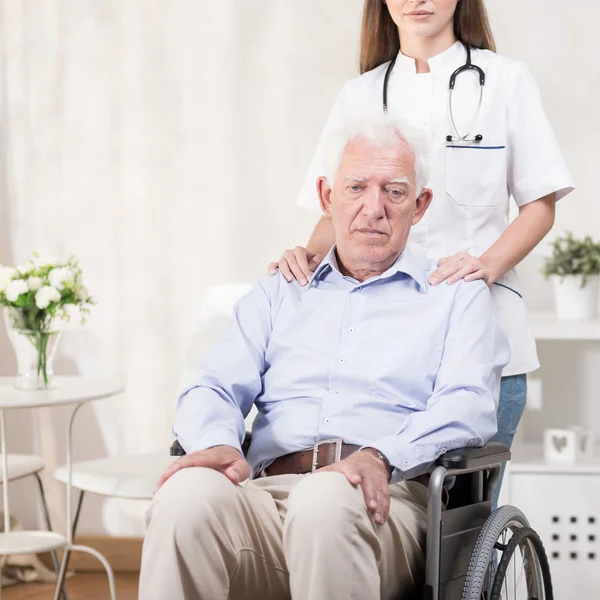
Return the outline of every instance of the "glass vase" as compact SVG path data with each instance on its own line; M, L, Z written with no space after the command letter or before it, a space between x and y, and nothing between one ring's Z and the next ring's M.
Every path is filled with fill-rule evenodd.
M60 333L56 331L44 331L27 329L19 326L22 322L18 309L6 309L4 313L6 327L9 339L16 355L17 363L17 377L15 381L15 388L25 390L43 390L52 388L54 376L53 367L53 361L59 339Z

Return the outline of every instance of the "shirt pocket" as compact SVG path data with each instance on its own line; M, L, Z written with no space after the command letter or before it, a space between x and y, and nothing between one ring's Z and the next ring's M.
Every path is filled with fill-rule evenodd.
M454 202L461 206L495 206L502 196L501 191L506 185L506 146L496 145L484 146L450 145L446 147L446 175L447 193Z

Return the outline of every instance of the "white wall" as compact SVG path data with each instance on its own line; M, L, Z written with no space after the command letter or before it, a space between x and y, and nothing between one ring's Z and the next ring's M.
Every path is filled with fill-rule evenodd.
M37 3L1 2L4 18L31 19L21 31L12 26L13 57L25 55L28 48L38 49L25 81L39 84L21 98L24 118L36 117L29 132L51 133L62 122L71 142L63 177L44 190L45 177L52 176L53 153L62 136L33 141L20 129L17 142L30 146L29 158L37 158L44 169L28 173L29 160L19 164L24 179L34 183L18 224L44 210L45 200L81 199L82 214L95 207L99 240L118 217L101 214L102 194L127 194L136 180L145 180L148 197L171 203L182 190L206 213L195 228L187 227L177 242L186 265L197 265L199 276L223 282L255 279L283 249L306 241L316 217L294 206L295 196L327 113L344 79L355 74L361 0L265 0L259 3L231 0L205 11L193 0L166 5L163 0L72 4L49 2L41 12ZM555 233L568 229L600 238L600 208L593 179L600 156L597 96L600 91L599 36L592 29L599 22L600 7L592 1L573 4L555 0L489 0L488 5L500 52L521 59L530 66L542 91L544 102L578 186L575 192L559 204ZM539 345L546 394L544 412L527 415L521 431L527 439L538 439L542 426L579 422L592 423L600 435L600 403L595 400L595 373L600 365L600 350L593 344L560 345L547 342ZM135 410L122 403L145 399L119 399L113 409L88 407L79 426L76 443L84 459L126 446L125 439L142 439L134 421ZM101 500L90 498L84 508L81 532L140 532L140 521L128 521L118 509L103 517ZM551 290L538 271L541 257L534 255L520 267L530 308L552 308ZM39 446L37 423L32 415L23 411L9 415L9 444L14 450L33 451ZM29 242L13 243L8 222L17 190L6 189L5 176L0 182L0 263L16 260L10 249L27 247ZM196 158L208 154L219 168L232 169L231 188L219 195L202 187L204 163ZM209 135L196 124L186 129L178 111L204 110L208 107L212 121L223 120L221 137L214 122ZM21 503L18 516L31 525L35 519L30 483L24 482L12 490ZM0 327L0 375L14 372L14 361ZM145 163L138 157L155 138L164 144L163 153ZM81 129L104 146L96 157L88 145L79 148L77 133ZM61 59L68 68L38 79L47 58ZM70 251L75 243L69 214L60 226L65 235L60 244ZM96 175L92 167L101 164L98 179L74 181L68 164L79 164L85 177ZM106 125L128 128L115 147L106 136ZM55 516L61 517L62 487L51 482ZM160 348L165 358L183 354L170 337ZM177 173L199 172L197 187L186 187ZM50 417L54 431L62 432L66 414L58 411ZM233 131L239 139L234 155L220 138ZM224 78L214 89L201 77L205 69ZM157 251L152 238L140 238L140 253ZM77 237L77 242L93 263L98 252ZM66 113L51 113L64 94L68 101ZM68 356L58 361L64 372L77 370ZM126 144L131 130L145 133L134 146ZM57 442L51 461L59 461L65 446ZM50 50L43 48L45 28L52 31ZM108 439L102 431L116 427L119 439ZM34 110L45 93L55 100ZM161 436L169 439L169 425L163 417ZM146 95L136 96L135 81L141 82ZM164 397L164 416L172 401L170 392ZM212 281L201 281L195 289L199 293ZM119 265L99 263L108 273ZM212 29L218 31L219 41L207 37ZM5 66L13 77L19 64ZM226 242L223 248L213 247L221 237ZM130 58L122 66L119 51ZM180 162L186 169L169 171ZM34 154L40 141L43 154ZM170 309L166 302L159 313Z
M3 230L11 233L11 240L3 235L1 262L21 261L33 248L55 255L74 253L81 258L88 286L99 301L84 332L70 331L61 341L57 370L63 373L116 374L125 378L126 394L88 407L76 427L76 456L85 459L123 451L168 450L180 366L200 299L211 284L256 279L285 247L305 242L317 218L294 206L294 200L324 117L344 79L355 73L359 0L346 1L340 16L338 0L269 1L221 0L218 5L192 0L113 0L66 3L61 0L0 0L0 93L6 173L1 194ZM21 450L41 448L48 461L49 494L55 520L60 524L63 510L63 487L51 481L51 471L64 457L64 411L54 411L37 426L31 414L10 414L10 427ZM84 504L81 531L132 531L119 520L102 514L99 500L91 498ZM12 373L15 365L2 332L1 371ZM35 517L25 509L20 516L29 525Z
M597 108L600 91L600 39L596 27L600 19L600 4L591 1L575 3L556 0L489 0L488 6L499 52L524 61L531 69L541 90L544 104L576 183L576 190L557 205L556 223L547 240L570 230L580 237L589 234L600 241L600 205L597 188L597 175L600 162L600 146L597 142L600 131L600 113ZM520 433L525 441L540 441L543 429L550 426L583 425L591 426L600 437L600 400L598 396L598 374L600 367L600 344L587 342L565 342L543 341L537 343L542 367L534 376L542 378L544 405L542 412L526 412ZM553 309L552 289L539 272L543 253L540 249L527 258L518 269L524 285L524 293L530 309Z

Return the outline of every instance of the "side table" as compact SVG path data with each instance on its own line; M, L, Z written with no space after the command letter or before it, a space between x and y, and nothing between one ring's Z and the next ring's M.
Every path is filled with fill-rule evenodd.
M83 377L56 377L54 389L39 391L24 391L14 388L14 378L0 377L0 418L1 450L3 459L2 472L4 512L4 532L0 534L0 556L7 555L36 553L62 549L66 551L80 551L94 555L103 565L108 575L111 600L116 600L116 592L113 572L106 558L96 550L90 547L74 544L72 522L72 487L71 483L72 447L72 429L74 418L81 406L88 402L108 398L123 392L123 387L117 382L106 379L95 379ZM5 410L10 409L51 407L69 405L73 406L67 429L67 467L68 473L66 495L66 535L48 531L10 531L10 513L8 493L8 475L5 420ZM67 566L63 559L58 582L64 578L62 572ZM54 598L58 600L62 589L57 585Z

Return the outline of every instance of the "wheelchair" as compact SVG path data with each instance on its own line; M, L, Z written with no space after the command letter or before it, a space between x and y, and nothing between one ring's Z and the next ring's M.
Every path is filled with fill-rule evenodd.
M543 544L523 513L515 507L505 505L492 512L491 499L500 475L501 465L511 459L510 451L501 443L489 443L481 448L466 448L448 452L439 458L432 468L429 481L425 572L418 600L554 600L549 565ZM186 453L176 440L169 449L172 456L181 456ZM445 506L443 500L446 480L455 478ZM242 448L245 455L252 439L248 432Z

